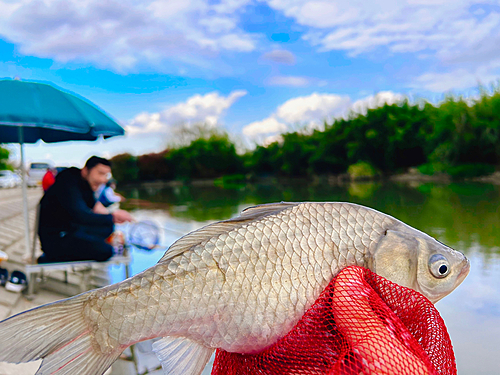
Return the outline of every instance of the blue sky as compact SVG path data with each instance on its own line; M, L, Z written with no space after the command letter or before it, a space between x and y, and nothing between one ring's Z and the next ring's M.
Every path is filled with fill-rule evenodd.
M437 101L447 92L476 96L478 83L489 84L497 82L500 74L500 7L498 1L438 0L379 1L243 0L146 0L0 0L0 77L50 82L59 87L85 97L112 115L128 131L126 136L106 141L61 143L54 145L38 144L26 147L28 160L50 159L59 165L80 165L91 154L110 156L123 152L138 154L159 151L174 141L179 127L203 123L224 128L240 143L248 146L273 140L281 132L301 126L319 126L324 120L344 115L348 112L398 100L403 95ZM11 147L15 157L18 149Z

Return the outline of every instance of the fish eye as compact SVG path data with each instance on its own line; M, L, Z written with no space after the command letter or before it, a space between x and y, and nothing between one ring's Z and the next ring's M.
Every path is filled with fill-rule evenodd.
M435 254L430 257L429 262L429 269L432 275L437 278L441 278L445 277L449 274L450 270L450 268L447 258L440 254Z

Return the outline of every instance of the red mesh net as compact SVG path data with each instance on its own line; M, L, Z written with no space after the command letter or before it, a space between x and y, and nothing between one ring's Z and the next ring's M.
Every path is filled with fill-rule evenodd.
M272 346L257 354L249 355L217 351L212 375L281 374L457 374L455 359L450 339L443 320L431 302L419 293L391 282L363 268L352 266L344 269L329 285L293 329L284 337Z

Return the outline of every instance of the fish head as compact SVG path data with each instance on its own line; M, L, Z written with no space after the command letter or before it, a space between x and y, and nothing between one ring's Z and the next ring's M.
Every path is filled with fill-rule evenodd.
M379 241L372 255L371 264L372 271L400 285L416 290L428 298L431 302L435 303L453 291L465 278L469 272L470 266L468 259L460 252L445 245L424 233L410 227L405 227L395 230L386 230Z

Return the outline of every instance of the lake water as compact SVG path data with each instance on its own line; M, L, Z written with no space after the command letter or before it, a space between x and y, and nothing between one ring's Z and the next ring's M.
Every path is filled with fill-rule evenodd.
M500 187L488 184L460 183L443 185L430 183L399 184L393 183L359 183L340 186L324 182L308 183L296 181L285 183L277 182L243 186L236 185L223 188L212 186L190 186L159 188L147 187L121 192L129 199L126 208L132 211L138 220L154 220L162 229L161 245L165 248L182 235L209 223L235 216L244 208L255 204L284 201L348 201L368 206L389 214L433 236L442 242L466 254L471 262L471 271L465 281L451 294L436 304L446 324L453 343L459 374L498 374L500 332ZM133 254L132 275L155 264L163 254L164 250L148 252L134 249ZM117 282L122 276L120 270L114 270L113 277Z

